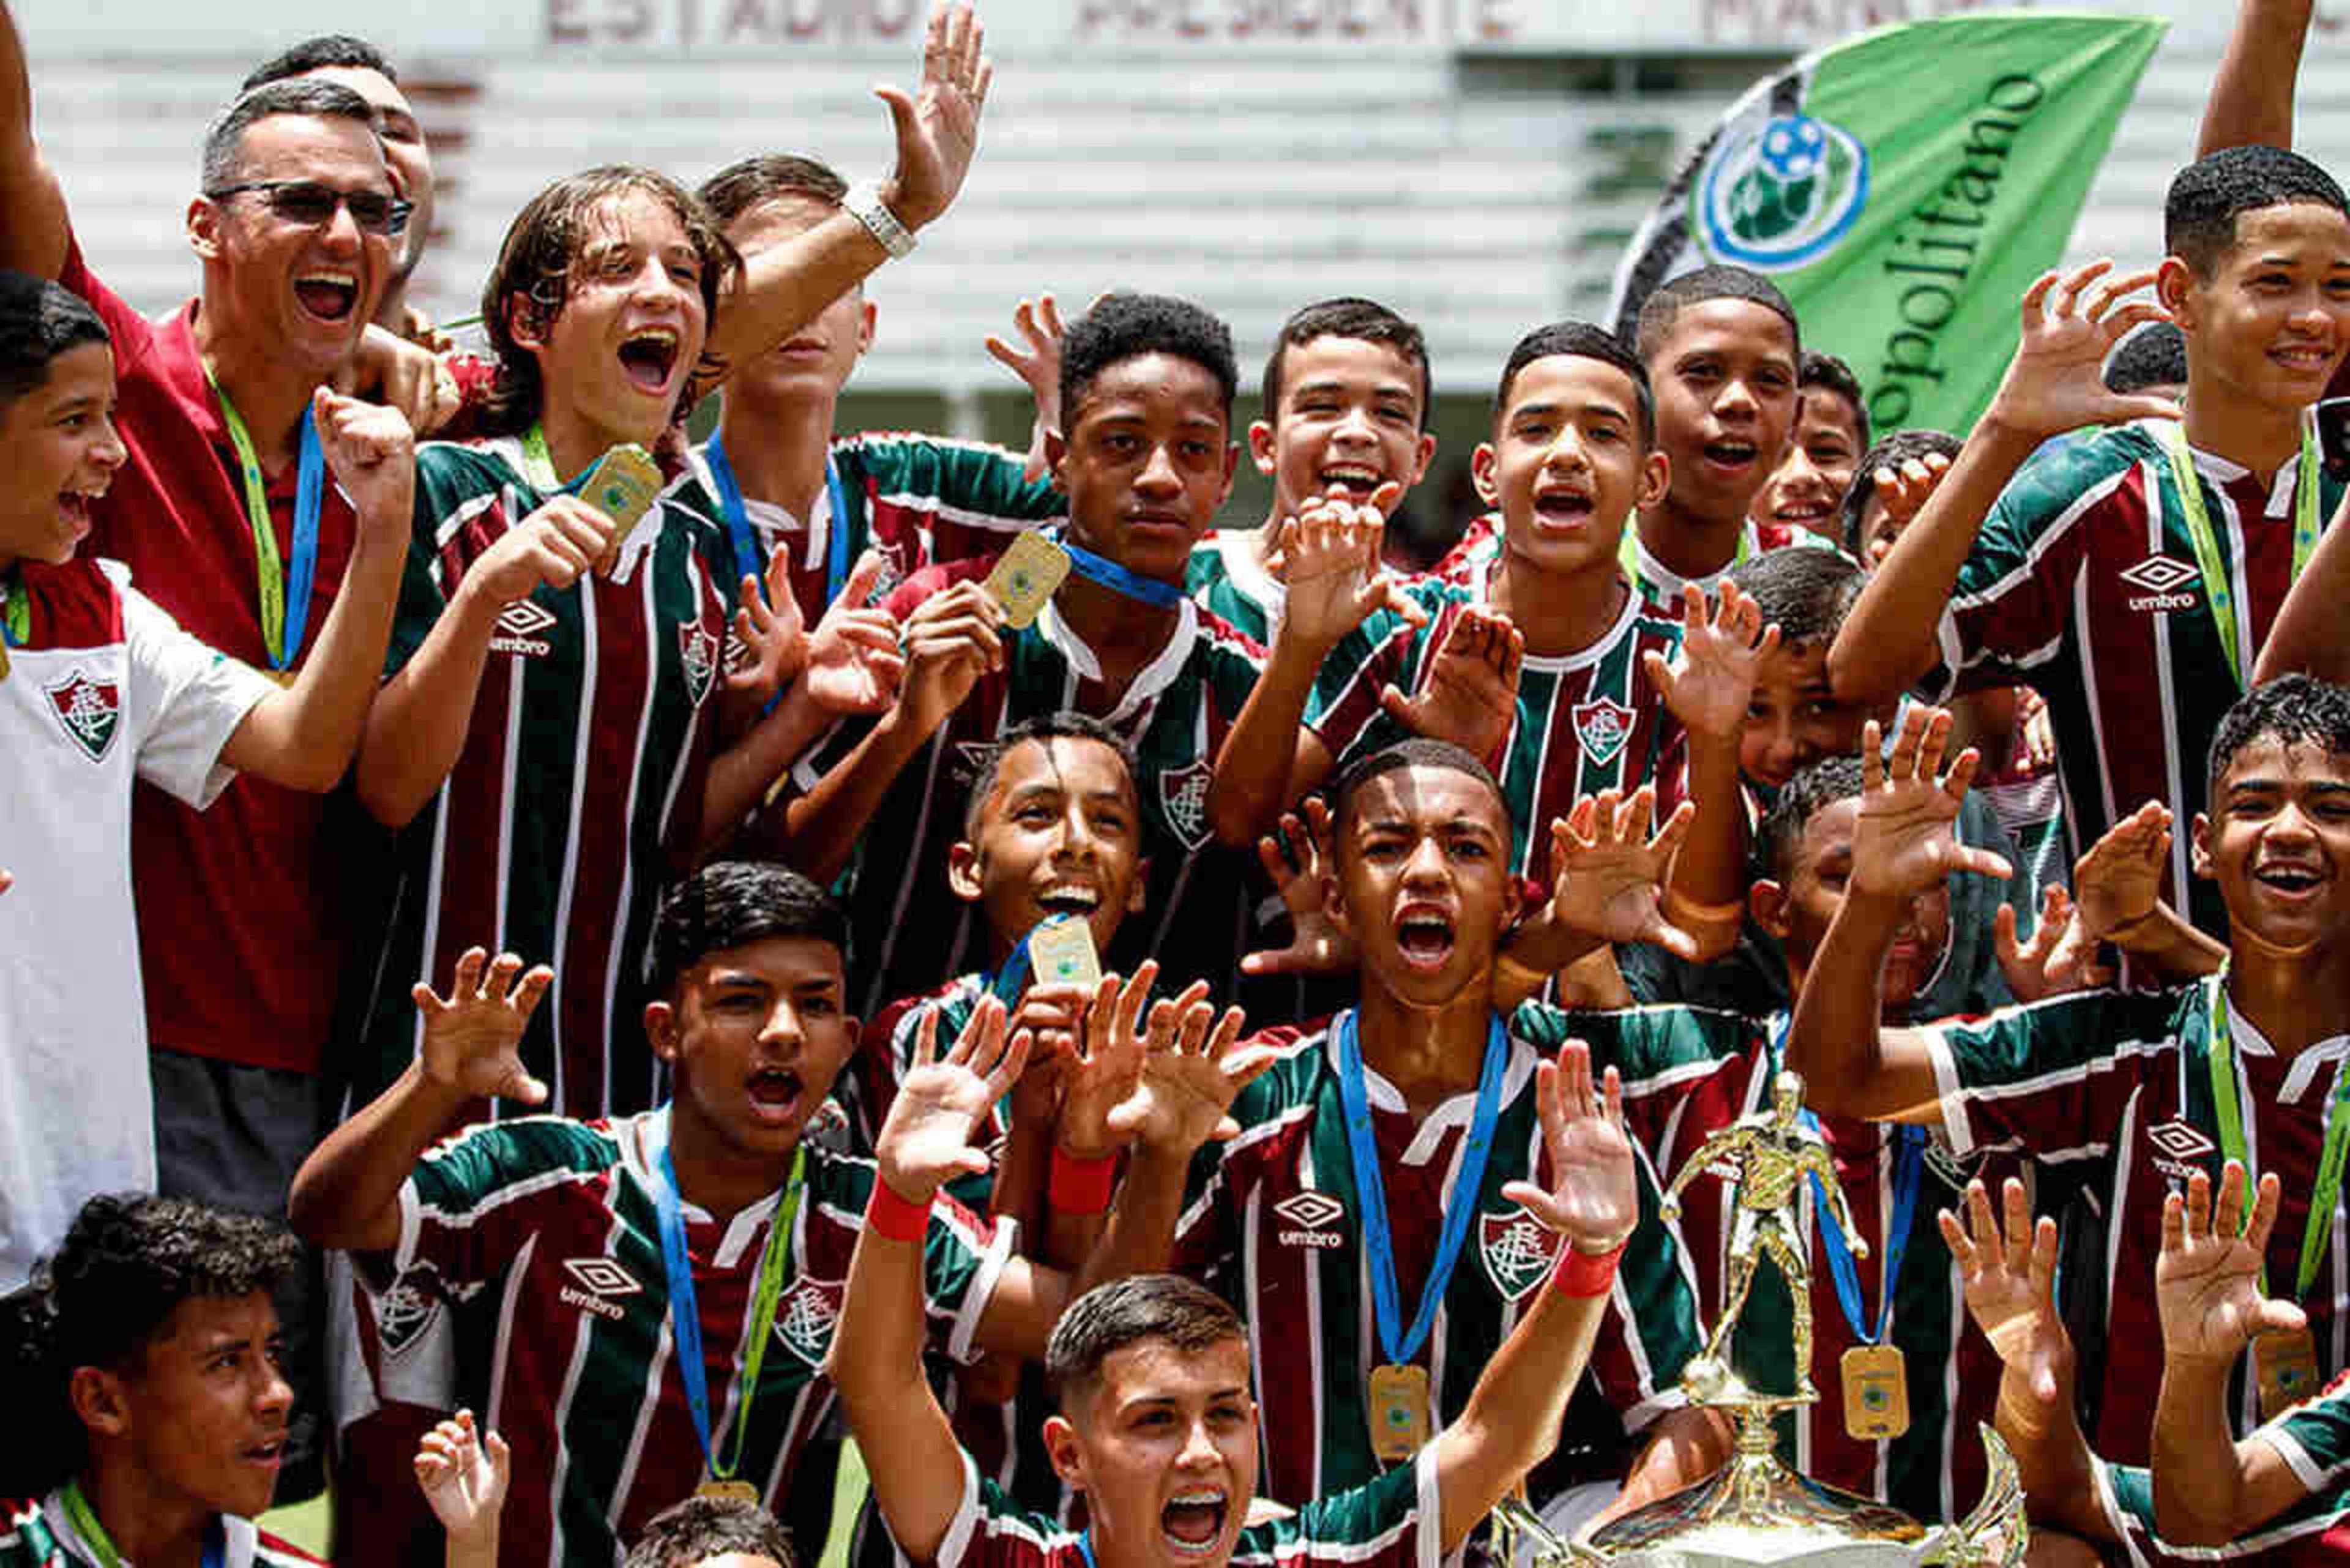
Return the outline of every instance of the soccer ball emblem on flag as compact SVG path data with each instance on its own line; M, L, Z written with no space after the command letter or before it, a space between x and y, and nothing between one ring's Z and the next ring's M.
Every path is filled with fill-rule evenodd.
M1868 200L1870 159L1865 146L1844 130L1809 115L1785 114L1731 129L1721 140L1693 191L1692 231L1714 258L1766 272L1803 267L1834 247L1854 225Z

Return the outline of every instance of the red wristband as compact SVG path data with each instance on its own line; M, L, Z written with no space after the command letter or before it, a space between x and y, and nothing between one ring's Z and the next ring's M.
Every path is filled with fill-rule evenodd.
M1115 1152L1092 1158L1082 1158L1068 1154L1056 1146L1052 1155L1048 1182L1048 1200L1053 1210L1070 1214L1097 1214L1108 1207L1115 1182L1117 1158Z
M886 1239L899 1241L920 1241L926 1238L931 1205L931 1200L916 1201L899 1195L877 1175L865 1215L869 1227Z
M1564 1244L1551 1278L1551 1287L1565 1296L1588 1299L1607 1293L1615 1279L1626 1242L1620 1241L1605 1253L1588 1253L1579 1251L1570 1241Z

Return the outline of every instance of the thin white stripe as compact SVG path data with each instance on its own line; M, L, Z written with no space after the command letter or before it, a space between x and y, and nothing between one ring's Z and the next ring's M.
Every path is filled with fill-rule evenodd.
M518 797L518 767L525 659L518 657L508 659L508 700L494 863L496 867L492 953L508 950L507 919L510 901L515 806ZM557 1044L549 1069L550 1105L559 1106L566 1103L558 1008L549 1021ZM490 1117L496 1120L505 1102L494 1099L491 1102ZM445 871L446 862L436 859L434 867L436 887ZM558 997L562 981L559 971L555 983ZM445 796L449 786L445 778L442 788Z

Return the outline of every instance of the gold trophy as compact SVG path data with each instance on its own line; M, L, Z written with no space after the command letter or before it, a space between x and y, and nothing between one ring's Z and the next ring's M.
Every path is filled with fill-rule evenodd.
M1929 1530L1901 1511L1790 1471L1774 1455L1774 1415L1817 1401L1811 1366L1808 1249L1799 1219L1803 1179L1816 1172L1828 1199L1821 1222L1836 1224L1856 1258L1867 1255L1844 1202L1825 1141L1801 1116L1803 1080L1783 1069L1774 1075L1771 1105L1711 1135L1688 1161L1667 1193L1662 1217L1677 1218L1679 1193L1695 1176L1717 1165L1734 1168L1727 1206L1732 1217L1724 1308L1702 1351L1685 1369L1681 1384L1692 1402L1729 1412L1737 1428L1734 1455L1715 1475L1599 1528L1586 1541L1568 1542L1548 1528L1522 1501L1507 1501L1496 1511L1496 1545L1510 1560L1542 1568L1602 1563L1652 1568L1714 1568L1799 1561L1844 1564L1949 1564L1955 1568L2012 1568L2022 1562L2027 1537L2023 1493L2012 1457L1990 1426L1979 1428L1990 1470L1982 1499L1963 1521ZM1767 1257L1784 1275L1794 1306L1795 1388L1781 1394L1752 1389L1730 1367L1729 1344L1761 1262Z

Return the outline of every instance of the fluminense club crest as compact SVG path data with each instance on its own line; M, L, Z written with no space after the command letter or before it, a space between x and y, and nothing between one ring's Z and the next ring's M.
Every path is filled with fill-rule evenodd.
M845 1281L827 1282L803 1278L785 1292L777 1303L774 1333L780 1343L811 1366L821 1366L828 1352L844 1295Z
M1162 812L1172 830L1190 850L1202 846L1210 834L1205 805L1213 770L1207 761L1201 759L1183 767L1161 769L1157 776Z
M1615 762L1629 737L1636 715L1630 709L1607 698L1574 705L1570 713L1586 761L1602 767Z
M1562 1236L1538 1222L1523 1206L1513 1206L1503 1212L1480 1214L1480 1255L1488 1277L1500 1295L1513 1303L1523 1299L1545 1279L1557 1260Z
M69 739L94 763L103 761L119 731L121 702L120 687L116 682L96 680L77 667L68 676L43 688L52 712Z
M697 705L706 699L721 652L718 639L698 621L681 623L678 628L681 663L692 700Z

